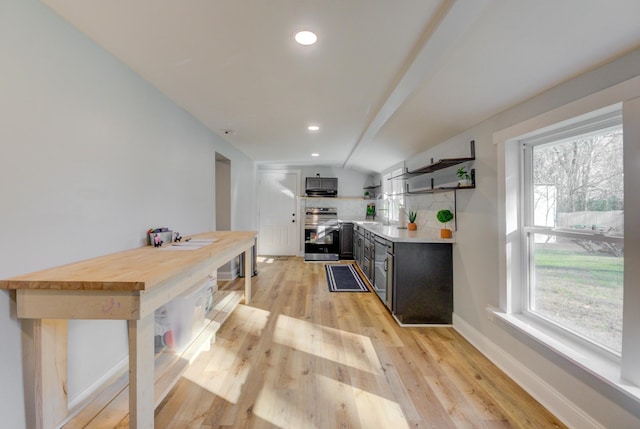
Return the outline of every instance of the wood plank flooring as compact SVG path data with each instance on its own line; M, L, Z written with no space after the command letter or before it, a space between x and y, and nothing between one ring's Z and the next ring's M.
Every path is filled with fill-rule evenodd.
M376 428L564 428L559 421L485 358L452 328L401 328L395 322L374 293L329 293L323 263L304 263L302 258L281 258L259 261L259 275L253 278L253 298L250 306L239 305L219 331L214 345L199 356L156 410L155 428L289 428L293 429ZM242 280L224 285L223 290L243 289Z

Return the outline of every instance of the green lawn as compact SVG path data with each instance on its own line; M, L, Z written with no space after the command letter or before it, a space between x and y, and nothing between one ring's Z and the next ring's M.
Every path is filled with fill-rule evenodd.
M535 259L536 288L535 297L536 312L556 322L566 326L578 333L618 351L621 347L623 286L623 258L606 255L590 254L577 246L560 246L553 244L537 244Z

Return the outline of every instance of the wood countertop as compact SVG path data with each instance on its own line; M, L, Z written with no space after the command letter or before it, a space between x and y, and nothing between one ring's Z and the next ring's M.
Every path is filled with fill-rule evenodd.
M0 289L78 291L148 291L158 285L180 275L191 268L196 268L200 265L223 264L252 245L257 233L253 231L214 231L195 235L190 238L212 238L217 240L196 250L183 251L163 250L167 245L160 248L148 246L102 256L7 279L0 281Z

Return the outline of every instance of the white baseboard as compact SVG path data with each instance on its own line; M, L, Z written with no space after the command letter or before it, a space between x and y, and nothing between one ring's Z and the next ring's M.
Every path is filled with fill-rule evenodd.
M128 356L126 356L101 377L99 378L86 389L75 397L68 400L68 409L72 412L71 416L76 413L85 405L93 399L105 388L127 371L129 361Z
M516 360L504 350L499 347L476 329L454 313L453 318L453 328L511 378L567 426L571 428L585 428L604 429L604 427L583 410L570 401L528 368Z

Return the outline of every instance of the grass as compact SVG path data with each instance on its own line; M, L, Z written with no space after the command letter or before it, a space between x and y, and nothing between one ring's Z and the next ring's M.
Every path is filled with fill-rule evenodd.
M536 248L535 269L536 281L535 302L536 312L588 338L619 352L621 347L623 286L623 257L587 253L578 246L551 244L538 244Z

